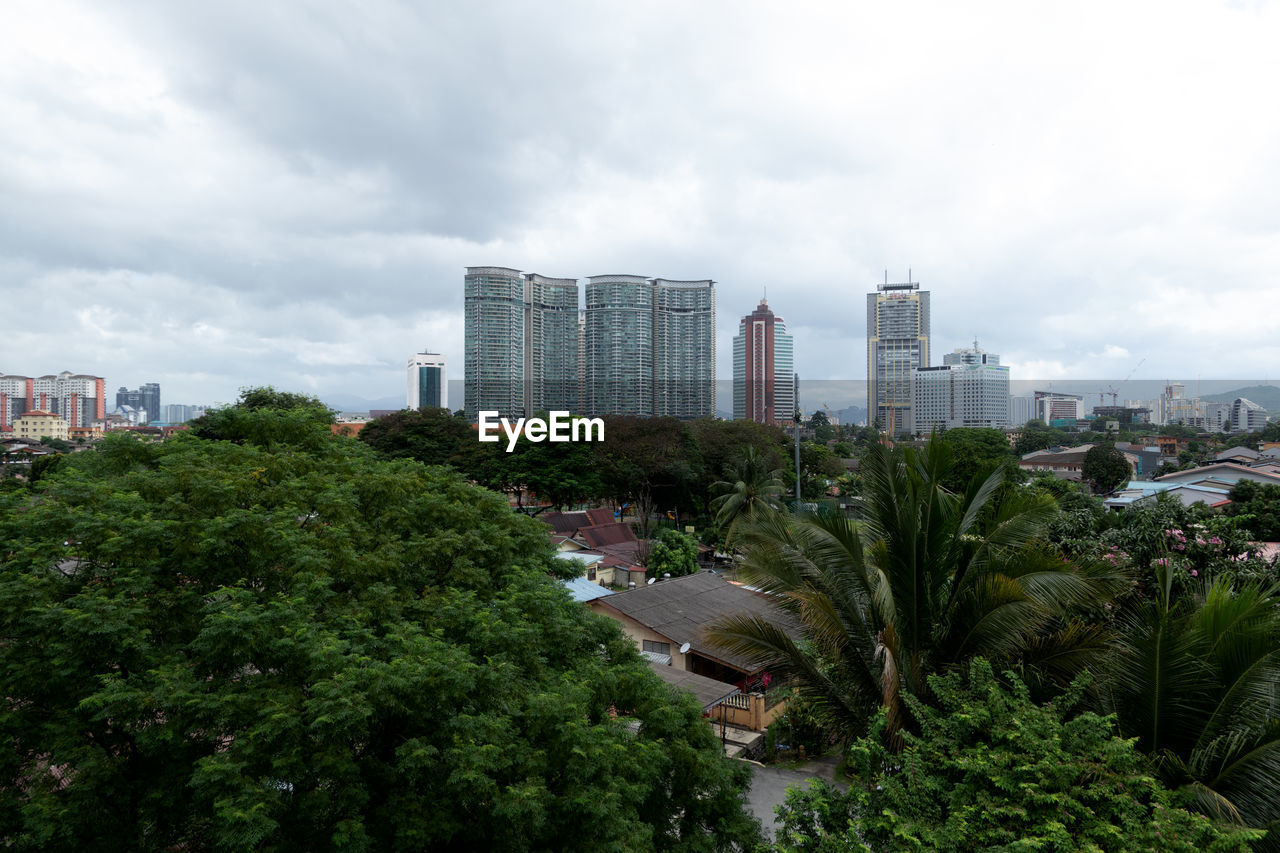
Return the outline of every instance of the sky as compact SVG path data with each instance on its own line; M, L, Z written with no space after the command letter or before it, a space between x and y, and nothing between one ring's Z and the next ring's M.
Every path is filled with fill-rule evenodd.
M147 2L15 0L0 31L0 373L35 375L67 371L105 376L108 389L159 381L165 403L226 403L250 385L372 400L404 395L407 356L425 349L446 354L451 380L462 377L464 267L497 265L564 278L619 273L717 281L717 376L731 376L731 337L763 293L796 337L796 368L805 380L865 377L865 292L910 275L931 293L933 357L976 340L1025 379L1280 378L1276 306L1280 291L1280 3L1150 2L543 2Z

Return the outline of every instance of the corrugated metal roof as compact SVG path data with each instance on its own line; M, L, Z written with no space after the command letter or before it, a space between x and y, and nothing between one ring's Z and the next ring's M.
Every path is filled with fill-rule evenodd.
M584 602L615 594L612 590L606 588L585 578L579 577L563 582L575 602Z

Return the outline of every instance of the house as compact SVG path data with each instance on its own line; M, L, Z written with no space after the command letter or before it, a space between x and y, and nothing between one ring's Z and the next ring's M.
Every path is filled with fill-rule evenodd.
M589 603L592 610L617 620L644 655L652 661L741 686L751 686L764 672L744 657L711 644L703 633L709 625L722 617L743 613L756 615L781 625L789 632L795 628L793 620L761 596L712 572L701 573L651 583Z
M622 586L630 582L643 583L645 570L641 558L642 545L628 522L617 521L612 510L605 508L597 508L581 512L551 512L541 516L542 520L549 525L551 541L558 552L579 557L594 556L600 558L592 564L594 572L588 571L588 577L603 585Z

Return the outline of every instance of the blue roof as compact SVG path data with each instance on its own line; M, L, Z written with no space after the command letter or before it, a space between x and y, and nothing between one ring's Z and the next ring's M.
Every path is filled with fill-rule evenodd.
M575 602L587 602L605 596L613 594L613 591L583 577L562 581Z

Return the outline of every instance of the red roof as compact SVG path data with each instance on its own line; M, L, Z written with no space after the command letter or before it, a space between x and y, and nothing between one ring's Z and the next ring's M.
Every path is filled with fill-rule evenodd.
M611 522L611 523L583 528L580 532L589 547L595 548L637 541L635 534L630 525L624 522Z

